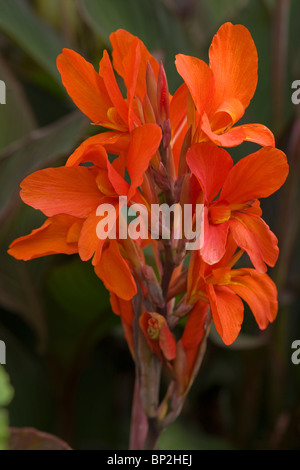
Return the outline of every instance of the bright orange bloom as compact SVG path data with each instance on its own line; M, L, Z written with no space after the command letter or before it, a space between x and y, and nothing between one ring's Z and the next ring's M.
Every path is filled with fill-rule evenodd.
M179 88L173 99L173 105L177 110L181 110L181 114L177 112L177 128L184 135L191 124L193 128L193 142L200 142L209 140L220 146L229 147L238 145L244 141L252 141L264 146L274 146L274 138L272 132L262 124L245 124L233 127L242 117L254 94L257 84L258 57L255 45L249 31L242 25L234 25L230 23L224 23L214 37L209 50L209 66L203 61L197 58L180 54L176 56L176 66L185 83ZM191 94L194 106L190 103L187 90ZM186 117L185 108L189 108Z
M93 124L111 129L107 132L102 132L85 140L71 156L68 163L70 165L80 159L86 148L91 145L103 145L107 151L116 154L123 152L128 147L130 139L129 134L142 125L148 123L157 123L163 128L168 117L169 102L170 98L163 66L151 55L141 40L127 31L120 29L110 35L110 39L112 46L112 63L105 49L100 63L99 72L79 54L69 49L64 49L57 59L57 66L61 75L62 81L68 93L78 108L89 117ZM123 80L126 90L127 96L123 97L117 82L114 69Z
M75 51L68 49L64 49L57 59L57 66L62 78L63 83L76 106L95 124L121 132L126 132L141 124L138 110L133 97L138 96L142 103L146 90L146 69L149 61L157 79L159 70L159 65L155 58L151 56L142 41L128 32L120 29L109 36L113 47L113 66L106 50L104 52L99 67L99 72L95 71L94 67ZM113 67L124 80L127 91L127 99L123 98L115 77Z
M107 203L118 212L119 196L127 196L128 202L138 200L141 196L138 188L141 184L150 160L158 149L161 139L161 132L158 126L151 123L138 128L131 133L131 141L126 156L128 173L131 179L130 184L124 180L125 165L122 158L116 159L111 165L107 154L102 146L90 146L86 148L80 161L71 167L66 166L41 170L30 175L22 181L20 195L25 203L43 212L48 218L41 228L34 230L31 234L16 240L9 246L9 253L18 259L28 260L38 257L56 253L72 254L78 252L83 261L91 259L97 275L101 278L108 289L114 292L121 298L127 300L133 297L136 292L135 282L128 266L128 262L122 257L116 240L98 239L96 228L102 216L97 216L96 212L99 205ZM87 162L94 164L88 167L78 165Z
M235 255L236 245L231 238L225 256L218 264L212 266L205 263L198 252L192 252L188 276L188 285L187 289L188 293L189 301L193 303L200 301L209 303L212 315L216 329L227 346L235 341L240 331L244 315L244 307L242 299L248 304L254 315L256 321L260 329L265 329L270 322L273 322L276 317L278 308L277 295L277 290L274 283L266 273L259 273L254 269L243 268L241 269L232 269L231 267L239 257L242 252Z
M238 163L233 166L233 162L228 152L210 143L202 143L193 145L188 151L186 159L191 172L197 179L203 192L204 204L204 245L201 251L201 255L206 263L213 264L219 262L225 253L228 236L231 233L237 245L242 249L247 252L254 266L259 272L266 272L266 265L274 266L278 256L278 240L261 217L262 212L260 208L258 199L268 197L282 186L288 175L288 166L285 154L276 148L266 147L241 159Z
M203 357L212 320L225 345L233 343L241 330L244 314L244 303L248 304L261 330L276 318L277 310L277 290L267 273L267 266L274 266L278 256L278 240L261 217L260 199L268 197L282 186L288 175L288 166L285 154L274 147L274 135L262 124L235 125L242 117L254 94L257 84L257 52L249 31L244 26L225 23L213 38L209 53L209 66L199 59L181 54L176 56L176 67L184 82L172 96L169 92L165 70L150 53L140 39L121 29L111 35L112 61L105 49L98 71L80 55L65 48L56 61L66 91L77 106L95 126L101 126L100 133L85 140L69 157L65 166L40 170L28 176L21 184L20 196L25 203L41 211L48 218L41 227L14 241L9 248L9 253L16 258L26 260L57 253L72 254L78 253L82 261L91 261L95 271L109 292L112 311L120 317L129 348L136 365L137 376L133 412L133 424L148 421L149 431L164 429L179 414L185 397L196 376ZM178 240L178 229L185 227L186 204L195 209L196 203L204 205L204 242L201 249L191 251L189 266L184 265L189 254L185 236ZM131 239L130 226L123 226L123 206L127 203L129 207L136 203L143 205L149 226L145 222L146 238L137 229ZM264 147L234 163L228 152L222 148L235 146L245 141L252 141ZM163 234L168 216L152 220L152 204L169 206L169 235ZM169 374L166 395L160 403L160 363ZM254 268L233 268L244 252L249 256ZM139 449L142 445L138 427L132 435ZM189 223L198 226L199 211L195 210ZM184 217L179 221L174 207L179 204ZM124 96L119 87L115 72L124 82ZM144 442L152 441L151 432ZM152 233L154 239L145 239Z

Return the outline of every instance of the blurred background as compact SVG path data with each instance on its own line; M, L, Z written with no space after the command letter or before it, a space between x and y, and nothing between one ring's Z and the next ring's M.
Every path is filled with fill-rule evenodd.
M13 427L33 427L61 438L77 449L127 449L128 443L134 368L118 319L110 310L108 294L89 263L82 263L77 256L53 256L25 263L9 257L6 252L11 241L41 225L45 216L23 204L18 195L20 180L35 170L64 163L74 148L92 132L89 122L75 107L62 86L56 67L56 58L64 46L73 48L97 67L104 48L110 51L109 34L119 28L124 28L141 38L152 53L164 61L171 94L181 82L174 65L174 54L185 53L208 61L208 48L220 25L227 21L244 24L253 36L259 55L259 80L256 93L245 115L245 122L260 122L274 131L277 146L287 153L291 171L286 184L280 191L263 203L264 218L279 238L280 256L276 268L268 272L278 286L280 307L277 319L264 333L258 331L247 308L241 336L230 348L222 345L214 331L210 334L205 360L180 417L160 438L159 449L300 449L300 366L292 363L292 342L300 338L300 245L299 240L300 124L300 107L291 102L292 82L300 79L300 0L115 0L0 0L0 79L6 83L6 103L0 105L0 338L6 345L5 377L0 367L0 439L7 421ZM255 144L245 144L230 151L235 161L256 149Z

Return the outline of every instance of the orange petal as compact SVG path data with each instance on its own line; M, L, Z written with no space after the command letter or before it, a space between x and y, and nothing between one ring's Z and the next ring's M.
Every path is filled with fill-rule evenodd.
M205 326L207 318L208 304L197 302L194 306L191 312L189 313L187 322L185 326L181 341L185 354L185 378L184 382L187 385L190 378L194 369L205 330ZM181 383L183 380L181 378Z
M161 141L162 133L160 127L155 124L146 124L135 129L132 134L132 140L130 144L127 156L127 168L131 181L131 187L128 196L128 200L133 196L137 188L142 184L145 171L146 171L152 158L158 149Z
M252 263L257 270L262 273L267 271L267 267L266 264L272 267L275 265L279 254L278 241L276 237L265 222L259 217L253 216L246 213L241 213L235 212L230 222L230 229L236 244L248 254Z
M219 145L225 147L233 147L241 144L245 139L245 133L243 127L241 126L234 127L227 131L222 133L215 133L212 131L210 122L206 113L204 113L202 117L201 124L201 129L208 139L211 140L214 144Z
M115 132L103 132L105 133L98 134L87 139L82 143L76 149L67 160L66 166L76 166L84 162L90 162L99 165L99 157L101 162L101 156L89 152L89 147L96 147L100 148L102 146L108 152L113 154L117 154L124 151L128 148L129 142L129 135L125 133ZM102 152L100 149L99 151L101 154Z
M203 246L201 249L201 256L205 262L211 265L216 263L221 260L225 253L228 235L229 229L229 222L227 221L223 223L215 225L210 222L208 216L208 211L206 206L204 209L204 233Z
M117 241L115 240L110 240L109 244L107 249L103 250L100 262L95 267L95 271L97 275L103 282L106 288L122 299L126 300L130 300L137 292L136 284L127 263L122 256Z
M214 286L208 283L208 294L213 318L216 329L226 345L229 345L233 343L239 334L243 320L244 312L244 308L243 303L240 298L227 287L225 286Z
M139 319L140 326L145 336L145 338L149 346L153 353L157 354L160 359L162 359L161 351L165 358L170 361L174 359L176 355L176 342L168 326L165 318L161 315L155 312L143 312ZM156 329L151 326L153 320L156 325ZM150 333L150 328L152 330Z
M108 54L106 50L104 50L102 58L100 62L99 74L103 79L105 85L109 96L113 105L117 111L122 120L126 123L128 122L128 108L119 88L116 79L110 59Z
M110 302L113 312L121 317L122 324L125 338L128 344L133 359L135 355L134 352L133 324L134 313L131 301L126 301L121 299L111 292L110 293Z
M247 268L235 271L232 271L232 285L229 287L246 302L252 311L260 329L265 329L269 323L273 321L276 317L278 308L277 295L277 290L275 285L268 275L258 273L253 269L245 269Z
M231 170L225 182L220 195L220 200L225 199L231 204L245 202L270 196L282 186L287 177L289 169L286 156L283 152L275 148L270 147L266 147L241 159Z
M203 190L206 202L211 202L216 196L222 187L233 165L232 159L227 151L209 143L200 143L192 146L187 153L186 160L189 167L198 180Z
M95 178L92 171L88 168L82 167L59 167L41 170L34 173L25 178L21 184L21 189L20 196L25 203L35 208L40 210L49 217L60 213L72 215L78 217L87 217L92 211L96 209L101 201L101 194L96 184Z
M236 98L229 98L223 102L218 108L213 118L212 124L212 128L216 131L231 126L239 120L243 115L245 110L241 102Z
M129 192L130 187L127 181L121 176L117 170L119 169L117 165L108 163L108 176L111 183L117 195L123 196L127 196ZM119 162L121 167L123 165L122 164L121 160L118 160L118 164Z
M244 125L235 127L236 130L240 127L243 129L245 136L244 140L256 143L263 146L268 146L275 147L275 139L273 133L265 126L261 124L244 124Z
M94 122L101 122L107 120L107 110L112 106L112 102L107 93L103 80L95 70L94 67L75 51L68 49L64 49L57 59L57 66L61 75L62 81L68 93L78 108Z
M257 76L258 60L256 48L250 33L247 28L242 25L234 25L230 23L224 23L213 38L209 51L209 64L213 74L215 83L214 110L216 111L223 102L229 99L234 98L239 100L245 109L248 105L254 94L257 84Z
M136 70L137 74L135 90L135 94L142 100L146 92L146 71L148 62L149 62L157 78L159 69L159 65L157 61L150 53L140 39L123 29L120 29L110 35L110 40L113 47L112 55L114 68L117 72L124 80L127 89L130 88L132 77L132 70ZM138 68L134 64L134 67L128 67L129 62L134 63L136 58L137 50L139 50L139 54L140 56Z
M97 211L93 211L86 219L83 224L78 244L78 249L81 260L86 261L93 257L93 265L99 264L103 247L106 240L109 236L112 230L114 230L118 213L118 201L114 198L103 198L98 207L102 204L104 214L100 215L97 215ZM99 238L97 232L98 223L104 218L105 216L105 222L108 226L107 237Z
M207 317L208 304L201 302L197 302L191 311L188 315L188 317L181 340L182 340L182 344L185 350L197 348L201 342L204 333L204 329Z
M175 64L178 72L182 77L188 88L192 97L198 113L201 116L204 111L209 112L212 103L212 99L214 92L214 81L212 72L205 62L197 58L180 54L176 56Z
M117 315L121 316L123 320L127 323L131 325L133 321L134 315L133 307L132 305L132 301L127 301L120 298L115 295L114 293L110 292L110 301L113 312Z
M82 228L78 244L78 249L79 255L82 261L86 261L90 259L97 253L97 260L100 259L102 250L105 240L100 240L97 236L96 228L99 221L101 217L97 217L95 212L94 212L88 216L84 222Z
M76 231L78 235L78 229L83 221L69 215L57 215L46 220L44 224L39 228L32 231L29 235L18 238L9 247L8 253L17 259L21 259L26 261L43 256L60 253L67 254L72 254L77 253L78 249L77 238L73 236L71 241L67 241L71 230L76 226Z
M217 145L228 147L233 147L239 145L245 141L250 141L263 146L275 146L275 141L274 136L270 130L267 127L260 124L247 124L233 127L222 133L219 131L215 133L212 129L207 115L204 113L202 117L201 125L201 129L208 139Z
M183 142L188 129L187 124L187 103L189 91L185 83L183 83L176 91L173 96L170 103L170 119L172 134L172 149L176 174L178 171L179 161Z

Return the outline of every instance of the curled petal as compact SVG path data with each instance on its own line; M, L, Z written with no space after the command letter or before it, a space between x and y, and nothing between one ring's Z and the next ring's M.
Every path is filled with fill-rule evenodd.
M208 210L206 206L204 209L204 229L203 246L201 249L201 255L203 259L207 264L212 265L219 262L225 254L226 246L228 237L229 229L229 221L215 225L210 223L208 215Z
M103 250L100 261L95 267L95 272L100 279L101 279L108 290L114 293L123 300L130 300L137 292L136 284L126 260L122 256L118 244L116 240L110 240L107 248Z
M268 275L264 274L258 273L253 269L245 269L237 270L237 274L233 274L230 288L248 304L253 314L260 329L264 329L268 326L269 322L273 322L276 317L278 308L277 291L275 284Z
M243 303L239 297L227 286L213 286L212 284L208 284L207 288L207 292L209 299L213 318L216 329L226 345L229 345L233 343L239 334L243 320L244 314L244 308Z
M271 231L267 224L259 217L253 216L246 213L235 213L230 221L230 229L236 244L248 254L255 268L260 272L266 272L267 268L266 264L272 267L275 265L279 254L278 241L275 235Z
M24 236L17 239L12 242L9 248L8 253L17 259L25 260L25 261L44 256L61 253L66 254L73 254L78 252L78 240L83 220L77 218L69 215L62 215L60 214L47 219L41 227L32 231L29 235Z

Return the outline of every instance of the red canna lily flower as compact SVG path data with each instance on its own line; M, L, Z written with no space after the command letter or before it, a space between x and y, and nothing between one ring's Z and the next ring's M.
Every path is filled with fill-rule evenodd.
M42 212L47 218L41 227L11 243L8 252L17 259L27 260L56 253L79 254L82 261L91 261L95 272L110 293L111 308L120 318L137 373L134 396L131 445L140 448L157 439L156 433L163 429L177 417L202 361L212 320L225 345L232 344L240 332L244 316L244 303L248 304L260 329L264 329L277 315L277 289L266 272L268 266L274 266L278 256L278 240L261 217L260 199L270 196L281 187L289 173L286 155L274 147L274 137L270 130L260 124L235 125L242 117L254 94L257 83L257 52L249 31L244 26L225 23L213 39L209 53L209 66L199 59L180 54L176 58L176 67L184 82L171 97L165 71L137 37L121 29L111 34L112 60L105 50L97 72L81 55L65 48L56 61L64 86L75 104L93 123L107 129L81 143L68 159L65 166L40 170L26 177L21 184L20 196L25 203ZM186 215L190 216L198 229L199 209L189 214L198 202L204 205L204 242L200 249L191 250L188 268L185 263L187 255L186 239L188 234L177 236L181 228L186 229ZM238 145L244 141L252 141L264 147L234 164L228 152L222 148ZM121 225L125 203L132 210L142 204L146 209L135 225ZM151 220L153 205L164 204L170 211L168 236L156 236L165 225L164 216ZM164 398L160 401L161 366L165 367L169 381ZM246 251L255 269L233 267ZM125 84L125 96L120 90L115 71ZM151 231L155 239L143 239L145 226L147 237ZM178 205L182 215L181 220L175 210ZM176 339L183 324L182 337Z
M97 235L97 226L102 217L97 215L98 206L107 204L118 213L119 209L119 196L126 196L129 201L139 201L140 193L138 189L142 182L144 173L161 142L161 132L158 126L150 124L135 129L132 133L126 157L127 161L127 168L131 181L126 183L123 175L125 168L122 159L116 160L111 164L103 146L88 146L81 156L81 160L76 161L76 166L67 166L42 170L36 172L30 175L22 182L20 195L25 203L43 212L48 218L41 228L35 230L30 234L14 241L9 248L9 253L18 259L29 260L37 257L55 253L61 253L72 254L78 252L83 262L91 259L96 273L103 281L107 288L123 299L130 300L136 293L136 285L128 265L128 261L123 258L116 240L99 239ZM89 168L78 164L88 162L93 164Z
M123 144L128 141L128 133L146 122L151 123L155 122L154 112L147 96L147 84L146 80L147 70L150 66L157 87L161 67L156 60L149 52L141 40L127 31L120 29L110 35L110 40L113 47L112 53L113 63L105 49L99 67L99 73L94 69L93 65L85 60L81 55L70 49L64 49L57 59L57 66L61 75L62 81L68 93L78 108L90 119L93 124L101 126L112 130L92 137L86 141L83 145L98 144L105 145L108 151L113 143L114 150L123 148ZM115 76L114 69L124 81L127 92L127 97L123 98ZM152 111L148 111L149 105Z
M265 329L270 322L273 322L276 317L278 308L277 295L277 290L275 284L267 274L263 273L259 273L254 269L247 268L237 269L232 269L231 267L243 252L233 255L237 245L231 240L228 246L228 250L223 259L217 264L213 266L209 265L203 261L200 254L196 251L192 253L188 276L188 295L191 302L203 301L209 303L213 319L216 329L226 345L233 343L239 334L243 322L244 312L244 306L241 299L247 303L252 311L256 321L260 329Z
M204 202L204 244L201 254L205 262L212 265L220 261L224 255L229 232L231 233L237 245L248 254L254 266L259 272L266 272L266 265L274 266L278 256L278 240L260 216L262 212L259 205L258 199L268 197L282 186L288 174L288 164L285 154L276 148L266 147L241 159L238 163L233 166L233 162L229 154L223 149L209 143L201 143L191 147L187 153L187 163L192 173L197 179L203 192Z
M99 74L89 62L73 50L64 49L57 59L57 66L60 72L63 83L69 95L80 110L87 115L94 125L99 125L111 130L88 138L74 152L69 159L67 165L71 166L81 159L88 146L101 145L109 152L118 155L126 150L131 141L130 134L140 127L146 124L156 124L163 130L162 141L165 148L170 144L171 132L169 120L169 103L172 97L169 93L167 81L163 66L149 52L141 40L124 30L120 29L110 35L110 39L112 46L112 63L106 49L100 62ZM123 97L117 83L114 69L123 80L127 96ZM153 162L157 168L160 161L160 156L158 152Z
M258 60L256 48L250 33L243 25L234 25L230 23L224 23L214 37L209 50L209 65L197 58L180 54L176 56L176 67L185 82L174 97L173 107L181 110L181 120L179 119L180 113L176 113L178 117L177 129L181 121L183 135L191 124L194 128L193 142L211 141L220 146L229 147L238 145L244 141L252 141L264 146L274 146L274 137L270 130L261 124L245 124L233 127L242 117L254 94L257 84L257 78ZM193 102L193 107L188 97L189 92ZM186 108L188 109L186 118Z

